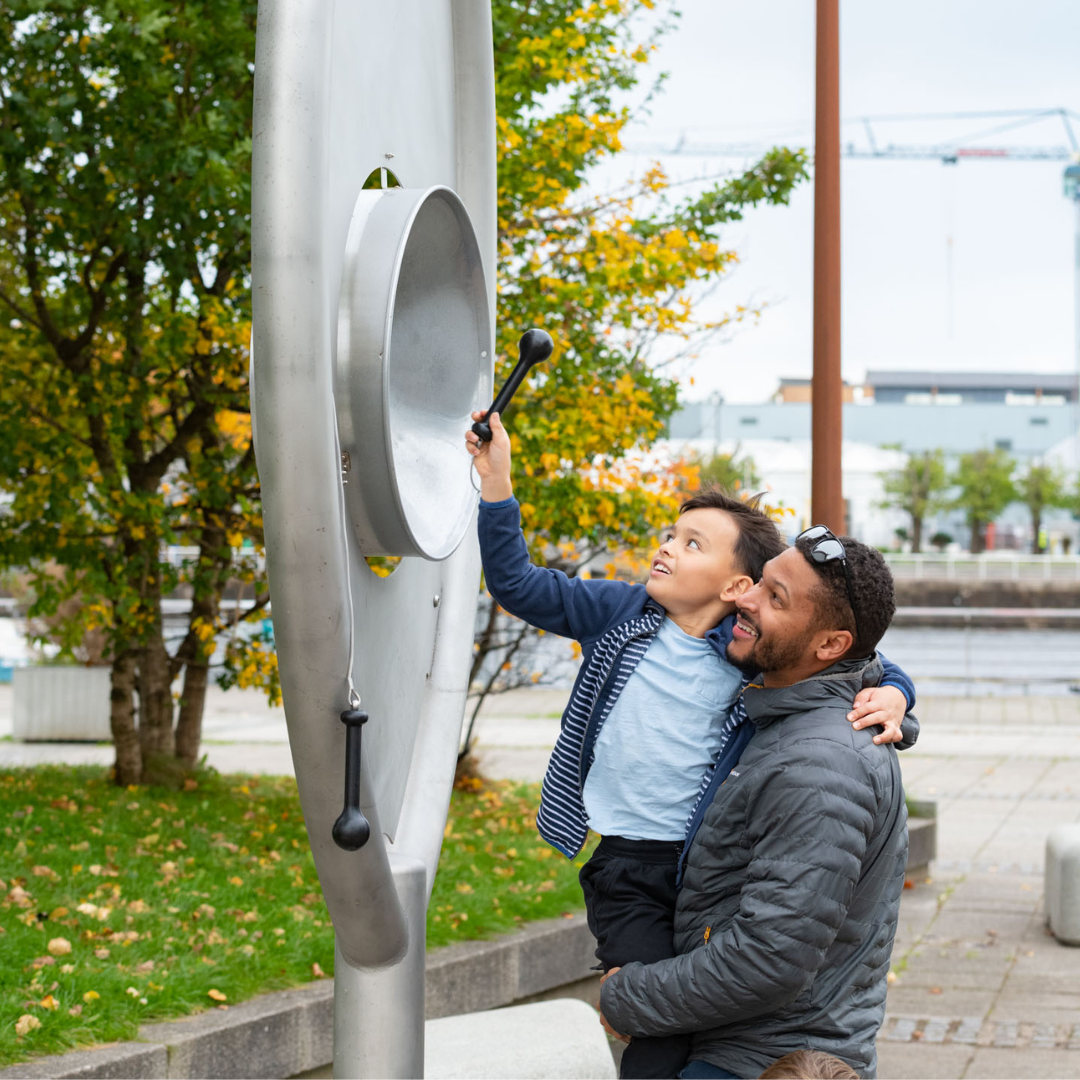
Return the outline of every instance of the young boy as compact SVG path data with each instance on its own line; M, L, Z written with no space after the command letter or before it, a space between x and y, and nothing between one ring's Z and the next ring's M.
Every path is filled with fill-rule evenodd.
M575 578L530 564L510 477L510 441L497 413L487 418L494 437L484 444L470 431L465 437L481 482L479 535L487 586L494 599L510 613L548 632L576 639L582 646L582 661L543 784L537 824L542 837L571 859L578 855L591 828L603 838L580 875L589 922L604 971L634 960L648 963L673 956L673 921L682 855L717 787L727 776L753 732L740 702L745 678L726 658L737 597L760 577L763 565L786 548L774 523L756 507L711 490L687 501L654 557L647 585ZM884 725L875 742L901 741L900 723L914 703L914 689L902 671L886 663L886 685L862 690L849 717L856 727ZM686 1060L690 1036L633 1039L622 1056L622 1077L674 1077Z

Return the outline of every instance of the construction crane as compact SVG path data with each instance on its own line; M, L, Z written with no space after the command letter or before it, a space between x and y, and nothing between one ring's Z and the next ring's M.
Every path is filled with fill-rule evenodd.
M841 156L859 159L937 160L952 165L966 159L987 159L1063 161L1076 161L1080 155L1080 146L1072 121L1080 122L1080 113L1060 108L975 112L897 114L849 118L841 122L844 127L861 129L863 138L851 138L842 143ZM673 143L625 141L627 151L647 154L707 157L758 158L770 148L764 142L720 143L692 140L683 132ZM880 142L875 126L900 123L957 122L976 120L998 120L992 127L932 144L912 145ZM1056 145L993 145L985 141L998 135L1055 119L1060 120L1066 142ZM788 143L804 141L787 139Z
M1063 173L1063 192L1075 206L1074 261L1074 307L1077 386L1074 408L1078 411L1074 431L1074 464L1080 464L1080 146L1072 122L1080 122L1080 113L1061 107L1056 108L974 112L901 114L850 118L841 122L844 127L853 128L862 134L842 142L841 157L868 160L937 160L952 167L966 160L1048 161L1069 162ZM624 142L627 151L646 154L758 159L771 147L763 142L725 143L699 142L682 133L673 144ZM879 141L881 125L900 123L965 122L977 120L996 121L991 127L935 143L916 145ZM987 141L1009 132L1055 120L1059 121L1066 141L1053 145L1002 145ZM794 139L775 140L788 143L812 142L809 136L806 140Z

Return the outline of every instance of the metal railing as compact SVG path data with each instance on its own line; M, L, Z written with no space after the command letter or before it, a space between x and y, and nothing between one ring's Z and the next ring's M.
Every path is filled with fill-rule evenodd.
M895 578L935 580L1051 581L1080 581L1080 555L1037 555L1012 551L994 552L975 555L964 553L884 553Z

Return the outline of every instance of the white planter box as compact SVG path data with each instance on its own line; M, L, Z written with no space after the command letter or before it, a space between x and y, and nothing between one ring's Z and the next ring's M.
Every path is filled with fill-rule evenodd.
M106 667L59 666L40 665L16 668L13 679L13 733L15 738L27 741L110 741L110 688L111 669Z

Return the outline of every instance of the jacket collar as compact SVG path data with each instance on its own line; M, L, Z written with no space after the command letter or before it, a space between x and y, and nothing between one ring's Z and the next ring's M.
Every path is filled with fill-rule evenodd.
M807 712L825 706L842 706L848 708L856 694L865 687L878 685L883 672L881 662L876 653L869 658L842 660L812 677L786 687L766 688L757 683L750 683L744 695L744 703L748 717L761 729L795 714Z

